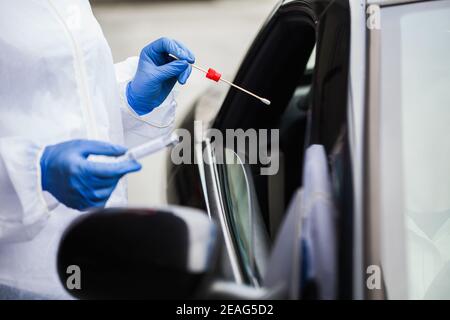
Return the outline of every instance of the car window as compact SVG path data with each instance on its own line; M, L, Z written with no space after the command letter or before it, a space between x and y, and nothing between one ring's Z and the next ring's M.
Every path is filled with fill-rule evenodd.
M223 150L223 164L218 164L219 178L226 214L227 223L232 235L233 241L240 259L239 260L244 277L248 283L258 286L265 270L265 266L267 258L267 246L268 240L263 222L252 190L252 180L245 168L245 166L239 156L232 150L225 148Z
M251 212L251 205L248 190L248 184L246 175L241 162L237 155L232 150L224 149L224 158L226 164L221 166L223 174L222 182L225 200L228 210L228 216L233 236L247 272L248 275L253 273L252 247Z
M380 121L380 149L382 232L382 260L388 297L395 298L450 298L450 205L450 65L447 60L450 49L450 1L434 1L382 8L381 14L381 98ZM406 279L403 284L399 280L404 274Z

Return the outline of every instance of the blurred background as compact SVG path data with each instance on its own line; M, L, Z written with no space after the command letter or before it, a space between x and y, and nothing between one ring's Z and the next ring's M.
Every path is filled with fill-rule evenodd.
M112 49L115 62L119 62L130 56L137 55L146 44L163 36L179 40L185 44L195 53L198 65L212 67L223 73L224 77L232 79L253 39L278 0L219 0L175 1L167 0L163 1L147 0L134 1L118 0L91 0L94 12ZM166 162L167 152L161 152L142 160L143 170L128 177L130 205L141 206L159 205L166 203ZM178 98L177 123L181 121L195 99L211 85L217 85L205 79L204 75L194 70L188 83L182 87Z

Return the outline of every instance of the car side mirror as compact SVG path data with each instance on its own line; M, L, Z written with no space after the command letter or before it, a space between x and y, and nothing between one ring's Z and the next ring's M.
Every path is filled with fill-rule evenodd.
M74 221L64 234L60 243L58 255L58 273L63 285L70 294L79 299L191 299L199 296L217 259L218 245L216 228L205 213L192 209L177 207L168 207L163 209L105 209L87 214Z

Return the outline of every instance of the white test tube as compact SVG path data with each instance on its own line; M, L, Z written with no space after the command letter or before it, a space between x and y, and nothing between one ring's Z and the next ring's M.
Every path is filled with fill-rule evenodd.
M152 154L162 149L171 145L175 145L179 143L179 136L174 133L172 135L154 139L146 143L136 147L128 150L126 154L123 157L137 160Z

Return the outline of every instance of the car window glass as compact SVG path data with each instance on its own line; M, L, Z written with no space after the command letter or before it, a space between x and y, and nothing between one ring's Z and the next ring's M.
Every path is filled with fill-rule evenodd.
M242 162L235 152L229 149L224 148L224 156L225 164L220 166L223 172L222 181L225 200L227 206L228 218L233 236L238 250L243 262L243 267L251 278L255 273L253 249L253 230L252 211L249 193L249 187L247 177Z

